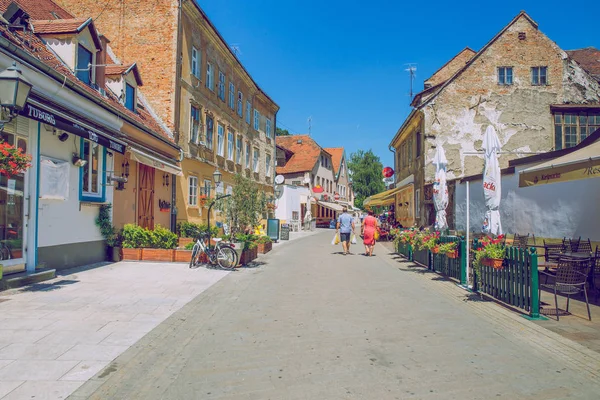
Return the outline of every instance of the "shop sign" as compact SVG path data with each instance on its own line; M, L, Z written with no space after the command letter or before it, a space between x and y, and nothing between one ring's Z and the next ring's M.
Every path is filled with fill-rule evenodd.
M58 129L71 133L89 140L107 148L108 149L123 154L125 153L125 145L111 139L110 138L87 129L75 122L73 122L51 112L42 109L27 103L24 109L19 113L26 117L52 126Z

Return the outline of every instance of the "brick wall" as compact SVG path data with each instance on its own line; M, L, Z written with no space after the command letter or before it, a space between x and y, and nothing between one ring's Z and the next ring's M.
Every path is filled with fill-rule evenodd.
M468 61L477 53L469 48L465 48L453 58L449 61L437 71L427 80L425 82L426 85L434 86L443 82L447 80L453 76L459 69L463 68Z

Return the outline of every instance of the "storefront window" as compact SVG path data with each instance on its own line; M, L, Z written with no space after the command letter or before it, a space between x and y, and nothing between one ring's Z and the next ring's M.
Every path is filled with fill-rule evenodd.
M8 177L0 174L0 260L21 259L23 256L24 214L23 209L24 205L25 175L22 173ZM25 152L27 151L27 140L9 133L3 132L0 136L1 140L15 146L15 144Z
M82 168L82 195L86 197L96 198L101 198L103 193L103 187L101 183L102 170L103 166L103 156L102 147L97 143L86 140L82 140L82 159L88 161Z

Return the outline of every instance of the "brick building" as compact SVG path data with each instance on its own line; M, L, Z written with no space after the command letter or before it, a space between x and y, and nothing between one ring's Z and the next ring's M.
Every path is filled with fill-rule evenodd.
M449 225L453 226L453 199L454 185L452 180L479 174L483 172L483 156L475 153L480 150L484 132L489 124L495 127L503 147L503 154L500 159L501 167L506 168L509 160L531 153L543 152L574 146L600 125L600 85L593 64L584 65L583 60L594 60L586 53L575 54L564 51L538 29L537 23L525 12L521 12L480 50L476 53L467 47L425 81L425 89L414 97L411 112L389 144L395 151L396 189L396 215L403 225L432 225L435 217L432 195L432 183L435 171L432 161L436 146L443 145L449 162L448 171L450 203L447 208Z
M195 1L163 0L157 1L125 0L113 4L94 0L55 0L77 15L96 15L96 25L111 37L111 44L116 56L125 64L136 61L143 71L147 98L171 131L186 155L181 166L185 175L176 181L177 220L199 222L206 221L207 213L198 197L205 193L214 198L213 173L218 166L223 175L223 183L216 191L226 192L231 190L235 173L239 173L261 184L267 193L273 193L273 181L275 170L275 135L276 117L279 107L256 83L237 58L215 27Z

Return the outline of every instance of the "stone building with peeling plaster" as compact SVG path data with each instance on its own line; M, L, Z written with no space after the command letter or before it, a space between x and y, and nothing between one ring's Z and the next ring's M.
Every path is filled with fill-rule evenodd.
M448 174L450 202L447 208L449 225L454 227L454 191L456 180L483 173L483 156L475 153L481 149L483 135L488 125L494 126L502 143L501 168L507 168L509 160L535 153L574 146L600 126L600 81L586 65L577 61L577 52L566 52L539 30L536 22L526 12L521 12L477 53L467 47L425 81L424 90L416 95L411 104L413 109L390 143L390 150L395 151L396 189L396 217L403 226L432 225L435 217L432 195L432 187L435 171L432 161L437 146L442 144L449 162L447 169Z

